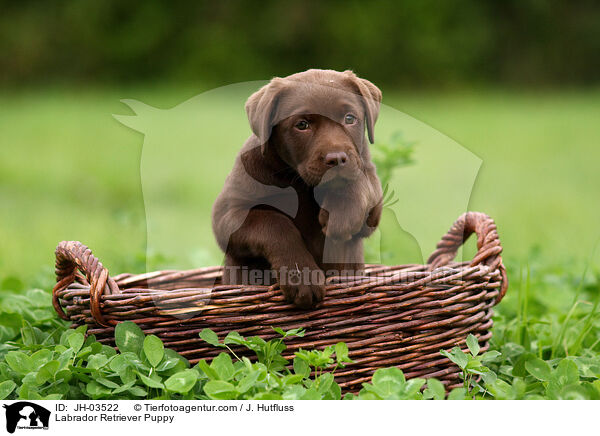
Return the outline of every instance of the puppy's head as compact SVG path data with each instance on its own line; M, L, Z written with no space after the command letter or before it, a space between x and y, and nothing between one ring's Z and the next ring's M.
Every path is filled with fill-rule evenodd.
M248 99L246 109L252 130L260 140L263 153L274 152L288 165L293 168L308 185L315 186L320 183L341 182L359 177L359 172L370 158L365 138L365 128L371 143L374 139L374 125L378 116L381 99L381 91L370 82L359 78L351 71L338 72L331 70L310 70L283 78L275 78Z

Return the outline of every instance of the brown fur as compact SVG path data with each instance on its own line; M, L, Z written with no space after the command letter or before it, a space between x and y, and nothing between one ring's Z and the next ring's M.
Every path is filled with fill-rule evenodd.
M323 283L326 271L361 270L363 266L362 238L371 234L380 221L382 191L372 163L365 135L365 128L372 143L382 93L371 83L354 75L351 71L309 70L283 78L276 78L247 99L246 109L253 134L245 143L213 207L213 228L217 241L226 254L224 282L234 284L244 283L239 267L262 270L271 269L278 271L281 288L287 300L301 307L309 307L324 299ZM293 284L283 282L281 274L299 270L311 271L311 280ZM348 114L354 115L357 121L350 123L352 119ZM309 127L303 130L305 120Z

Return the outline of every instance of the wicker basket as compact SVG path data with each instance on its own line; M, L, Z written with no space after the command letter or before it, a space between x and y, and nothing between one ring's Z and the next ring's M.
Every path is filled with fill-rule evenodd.
M306 328L306 336L290 338L285 357L293 357L293 352L300 348L319 348L342 341L348 345L353 363L336 372L336 381L347 391L356 391L362 382L368 381L377 367L398 366L409 377L438 377L447 387L460 383L457 368L438 351L458 345L465 348L464 340L470 332L478 337L483 350L487 349L492 327L492 308L505 294L508 282L500 254L502 250L493 220L483 213L469 212L460 217L440 242L426 265L383 266L368 265L365 276L328 280L326 299L313 310L300 310L286 303L278 287L219 285L222 267L213 267L184 271L161 271L138 275L124 274L112 277L88 248L79 242L61 242L56 249L56 267L57 283L53 290L53 304L60 317L77 325L87 324L89 333L94 335L103 343L114 344L114 325L123 320L135 321L146 333L158 335L169 348L176 350L193 364L200 359L213 357L220 351L201 340L198 334L205 328L211 328L222 338L228 331L235 330L246 336L257 335L267 340L277 336L271 327L280 327L286 330L299 327ZM478 251L472 262L452 263L460 244L474 231L478 238ZM244 349L233 349L243 354Z

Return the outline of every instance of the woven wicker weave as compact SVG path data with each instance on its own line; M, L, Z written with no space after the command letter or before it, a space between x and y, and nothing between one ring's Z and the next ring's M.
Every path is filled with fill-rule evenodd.
M135 321L146 333L158 335L168 347L174 349L194 363L203 358L211 358L220 351L202 341L198 335L203 328L211 328L222 337L233 329L246 336L257 335L267 340L277 336L271 327L280 327L286 330L299 327L307 329L305 337L289 339L285 356L291 357L298 348L319 348L342 341L348 345L354 363L336 371L336 380L346 391L355 391L378 368L395 365L402 369L407 377L436 377L449 387L459 383L457 368L438 351L458 345L465 348L464 340L470 332L478 337L483 350L487 349L492 323L492 308L505 294L508 282L500 254L502 250L493 220L483 213L469 212L460 217L440 242L426 265L379 266L368 265L365 276L329 280L325 300L313 310L300 310L286 303L277 287L220 285L221 266L184 271L161 271L138 275L124 274L112 277L88 248L79 242L61 242L56 249L56 267L57 283L53 291L53 304L60 317L77 325L87 324L89 333L96 335L101 342L114 344L114 325L123 320ZM478 251L472 262L452 263L458 248L473 231L477 236ZM243 355L244 349L233 349Z

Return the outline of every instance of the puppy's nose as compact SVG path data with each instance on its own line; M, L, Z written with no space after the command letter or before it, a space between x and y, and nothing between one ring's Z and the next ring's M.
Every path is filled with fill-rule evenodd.
M347 154L344 152L330 152L332 153L327 153L324 159L326 165L330 167L340 166L344 166L347 162L348 158Z

